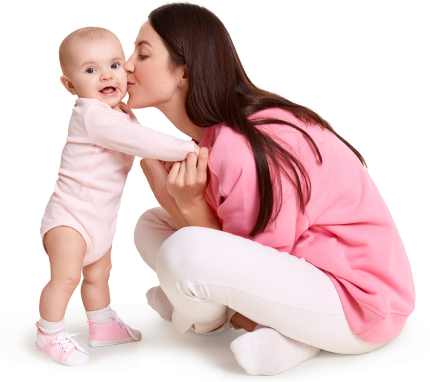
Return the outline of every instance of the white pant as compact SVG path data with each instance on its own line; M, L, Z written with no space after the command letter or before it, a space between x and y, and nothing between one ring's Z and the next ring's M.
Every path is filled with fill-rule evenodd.
M384 345L367 343L354 334L347 323L337 291L326 274L303 259L299 259L286 253L228 233L200 227L189 227L178 230L174 221L163 208L154 208L144 213L137 223L135 233L135 244L144 261L157 273L162 288L175 308L173 320L178 332L183 332L194 323L197 332L209 331L221 325L226 319L227 307L238 312L259 324L273 328L285 336L304 343L332 352L346 354L362 354L376 349Z

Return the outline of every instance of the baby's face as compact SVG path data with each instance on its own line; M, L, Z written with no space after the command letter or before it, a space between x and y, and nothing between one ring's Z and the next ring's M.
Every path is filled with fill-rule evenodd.
M120 102L125 96L127 92L127 74L123 67L125 62L125 58L121 44L115 36L89 41L80 41L75 43L71 48L70 56L71 60L68 64L68 77L77 93L72 92L82 98L97 99L107 104L111 107L117 109Z

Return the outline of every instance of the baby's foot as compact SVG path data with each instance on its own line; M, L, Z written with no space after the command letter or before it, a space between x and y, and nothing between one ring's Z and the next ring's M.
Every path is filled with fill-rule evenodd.
M314 357L319 353L321 349L293 340L282 335L274 329L263 327L259 329L245 334L237 338L231 343L230 347L239 365L250 375L276 375L302 362Z
M56 362L68 366L78 366L87 363L89 359L89 355L87 351L79 345L77 341L73 337L77 334L69 334L65 329L56 334L52 335L47 335L41 332L37 323L36 322L37 329L36 348Z
M172 322L173 306L159 285L148 290L146 294L147 299L149 304L160 316L162 318Z
M117 316L116 312L112 310L113 317L110 321L103 323L94 323L91 321L87 321L89 324L89 347L97 347L135 342L140 341L142 336L139 330L132 329Z

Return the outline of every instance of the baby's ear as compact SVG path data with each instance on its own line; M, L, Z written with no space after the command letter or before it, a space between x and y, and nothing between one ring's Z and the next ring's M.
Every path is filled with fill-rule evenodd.
M77 93L76 89L73 84L70 80L69 78L64 75L63 74L60 78L60 80L63 85L72 95L76 95Z

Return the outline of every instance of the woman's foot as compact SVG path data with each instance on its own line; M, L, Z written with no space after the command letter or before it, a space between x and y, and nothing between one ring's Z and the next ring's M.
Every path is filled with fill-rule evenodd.
M218 334L227 330L231 329L231 327L228 321L225 321L224 324L206 333L197 333L200 335L205 335L205 336ZM194 323L189 329L195 333L195 328Z
M172 322L173 306L159 285L148 290L146 294L147 299L148 303L160 316L162 318Z
M89 358L88 352L78 344L76 340L73 337L77 334L69 334L65 329L56 334L52 335L47 335L41 332L37 323L36 322L37 329L36 348L56 362L68 366L79 366L88 362Z
M239 365L250 375L276 375L302 362L314 357L319 353L321 349L293 340L282 335L274 329L263 327L257 327L255 331L244 334L236 339L231 343L230 347Z
M160 316L162 318L171 322L174 308L163 291L159 285L148 290L146 294L147 299L148 303ZM207 333L199 333L202 335L212 335L220 333L231 328L228 322L225 322L224 324L217 328ZM189 329L195 332L194 325Z

